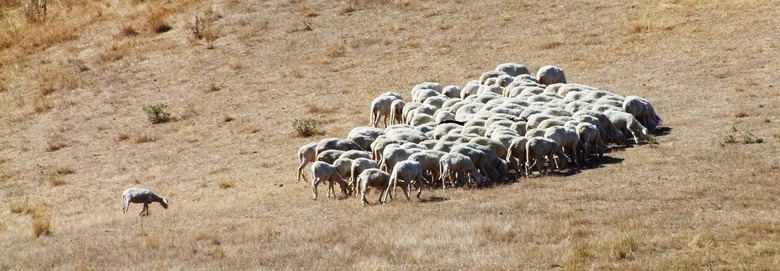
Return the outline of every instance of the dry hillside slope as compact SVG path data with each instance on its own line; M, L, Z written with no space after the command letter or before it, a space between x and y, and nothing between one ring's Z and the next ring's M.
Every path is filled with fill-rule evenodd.
M0 2L0 182L0 270L154 269L489 270L776 270L780 264L780 176L779 83L780 10L767 1L642 1L425 1L393 0L149 1L48 1L44 14L39 0ZM296 151L303 144L327 137L345 137L351 128L368 124L369 103L377 94L392 90L407 96L414 85L426 81L462 85L502 62L524 63L533 71L549 63L565 68L568 81L650 99L671 132L656 137L657 142L609 152L610 162L566 176L539 177L485 189L425 190L422 201L393 200L388 205L361 207L357 198L311 200L309 184L295 181ZM138 217L141 205L132 205L128 214L121 214L121 191L132 186L148 187L171 200L167 211L153 203L148 217ZM324 133L311 138L297 137L291 125L298 118L318 118ZM171 114L170 122L152 124L142 107L164 103Z

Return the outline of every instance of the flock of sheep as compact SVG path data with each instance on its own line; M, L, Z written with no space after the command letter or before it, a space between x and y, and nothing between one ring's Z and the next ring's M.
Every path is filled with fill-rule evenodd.
M369 187L380 188L379 203L386 203L388 195L391 200L396 186L400 185L407 199L412 188L417 187L416 197L420 198L423 187L476 186L509 181L532 174L535 168L542 176L549 170L565 170L572 164L578 167L586 163L596 162L611 145L623 145L630 141L637 143L647 139L661 121L650 102L638 96L623 96L587 85L566 83L564 71L556 66L542 66L534 78L523 64L503 63L462 87L429 82L418 84L411 91L410 100L404 100L399 92L386 92L375 98L371 104L369 125L352 129L346 138L329 138L303 145L299 150L298 180L307 178L301 172L311 161L311 184L313 199L317 199L317 186L321 183L328 183L328 198L334 193L334 185L338 184L343 194L348 196L355 192L364 206L367 202L366 192Z

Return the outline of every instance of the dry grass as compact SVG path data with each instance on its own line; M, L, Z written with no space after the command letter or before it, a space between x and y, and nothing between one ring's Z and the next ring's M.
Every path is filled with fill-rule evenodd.
M780 259L777 206L780 136L775 126L780 100L776 97L777 41L780 13L759 1L561 1L552 6L543 1L477 1L431 2L404 0L382 1L155 1L99 2L65 0L48 2L45 20L28 20L23 12L28 1L0 1L0 107L0 189L6 209L0 213L0 270L149 269L329 269L406 270L776 270ZM325 199L323 185L315 202L307 182L293 182L298 164L296 152L301 145L329 137L345 137L351 128L368 124L368 103L382 91L399 91L407 99L412 85L425 81L462 85L502 62L520 62L532 70L551 63L565 68L569 81L592 85L624 95L640 95L651 100L670 131L654 136L655 142L612 151L598 167L582 169L567 176L540 177L484 189L424 190L422 200L395 199L387 204L361 207L356 198ZM154 203L149 217L118 211L119 192L132 185L164 191L172 203L166 211ZM183 111L181 120L151 126L138 107L163 100ZM320 119L319 133L299 138L291 126L296 119ZM211 44L191 31L196 15L215 30ZM221 200L203 200L204 190ZM174 28L158 35L161 24ZM314 226L301 221L328 221ZM57 207L52 213L40 201ZM721 144L731 135L734 144ZM52 132L53 126L69 129Z

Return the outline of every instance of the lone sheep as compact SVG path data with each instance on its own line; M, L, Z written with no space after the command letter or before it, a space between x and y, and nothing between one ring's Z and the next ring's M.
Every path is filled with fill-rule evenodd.
M161 204L163 208L168 209L168 200L164 197L159 196L150 190L143 188L130 188L125 190L122 194L123 202L123 206L122 210L125 214L131 202L132 203L143 203L143 208L139 215L142 216L149 216L148 206L150 203L157 202Z

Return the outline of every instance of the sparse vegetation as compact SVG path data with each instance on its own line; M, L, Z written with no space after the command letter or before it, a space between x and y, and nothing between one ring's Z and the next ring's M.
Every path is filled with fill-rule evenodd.
M293 123L293 127L297 135L303 137L310 137L322 133L318 129L319 124L320 126L320 121L312 118L305 118L303 119L295 119Z
M755 136L752 132L744 132L741 137L740 143L747 144L763 143L764 139L760 137ZM727 144L738 143L738 136L734 134L738 132L735 126L731 126L730 133L724 136L721 146Z
M777 270L780 224L774 216L778 166L775 150L780 142L773 109L780 106L773 74L780 66L776 59L780 29L773 24L777 11L761 1L587 1L550 3L542 1L315 1L293 0L245 1L85 1L65 0L48 2L45 16L38 23L25 17L28 0L0 1L0 196L6 209L0 211L0 270L93 270L139 268L220 269L511 270ZM639 95L652 100L667 128L655 134L660 147L613 148L593 167L568 174L547 176L479 189L425 189L420 200L393 199L388 204L363 207L353 198L311 201L308 183L292 181L298 161L294 154L301 145L318 140L322 133L304 139L288 129L295 119L312 117L329 136L344 138L352 127L367 125L368 103L383 91L399 91L408 102L410 88L428 80L461 86L501 61L526 64L532 73L543 64L563 66L573 82L588 84L623 95ZM170 191L172 203L166 212L155 204L149 217L138 217L139 204L123 215L119 209L118 192L133 185ZM150 125L140 107L165 101L173 118L168 124ZM216 32L212 44L190 32L196 14ZM160 35L151 25L153 12L173 29ZM31 214L49 207L48 220L35 230ZM49 140L59 134L66 146L50 153ZM300 6L308 5L317 16L307 18ZM220 188L220 181L232 181L231 188ZM719 148L729 134L733 143ZM47 174L39 174L36 165L43 165ZM224 197L202 197L204 191ZM236 119L224 124L226 113ZM206 16L208 8L221 15ZM729 132L731 121L740 129Z
M153 124L164 123L169 122L171 113L166 111L167 109L167 104L160 103L158 104L148 105L143 107L143 111L147 114L148 118Z
M52 233L51 218L50 214L49 214L48 210L37 209L32 212L32 232L35 237L39 237L43 235L49 235Z

